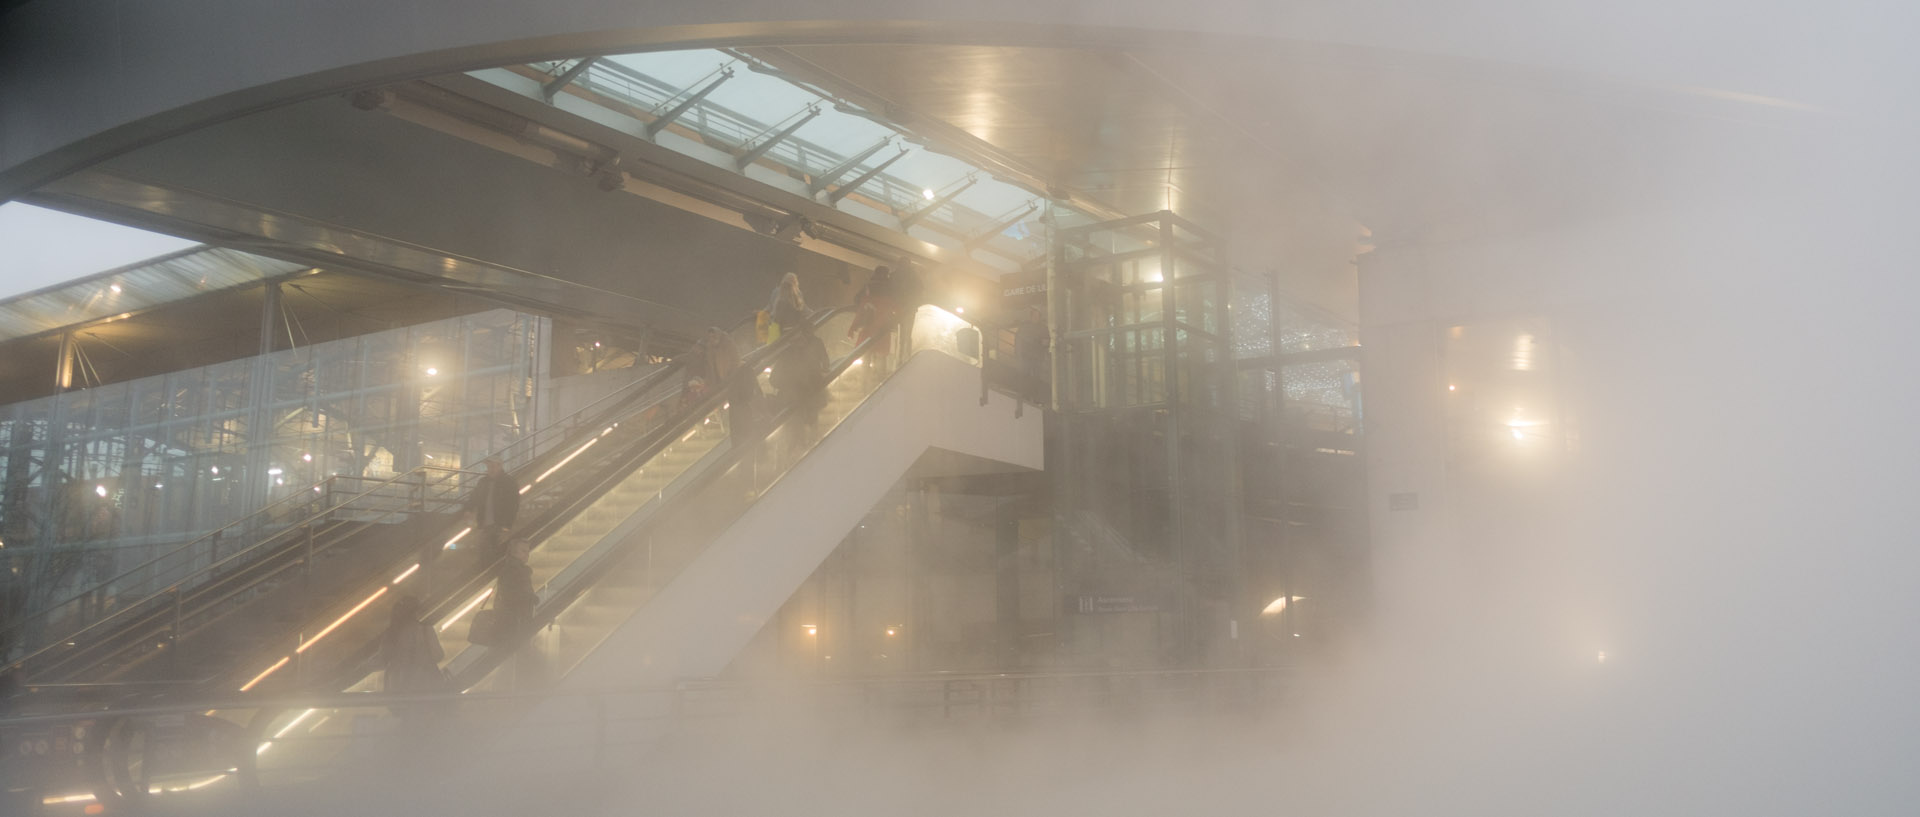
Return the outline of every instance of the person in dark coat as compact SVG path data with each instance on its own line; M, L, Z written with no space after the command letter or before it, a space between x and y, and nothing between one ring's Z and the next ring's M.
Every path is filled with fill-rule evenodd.
M483 464L485 472L469 497L466 510L483 558L493 558L499 553L515 522L519 506L520 488L498 458L488 458Z
M737 345L728 333L717 327L709 327L704 338L706 377L713 388L722 390L727 396L727 425L730 434L750 435L756 430L761 397L758 379L742 372L742 358Z
M508 543L505 556L500 560L496 569L497 580L494 608L502 620L507 643L513 643L531 631L537 600L529 564L530 546L526 540L515 538Z
M403 595L396 599L391 609L389 625L381 639L381 655L384 671L383 690L388 693L407 695L423 695L451 692L450 685L440 663L444 658L444 650L432 625L421 620L422 606L417 596ZM402 736L410 743L416 744L437 729L450 713L449 702L435 701L412 701L393 705L390 710L400 719Z
M826 403L826 390L828 369L830 362L824 343L815 335L810 324L803 323L773 366L772 383L781 402L792 410L802 426L811 426Z
M878 367L883 369L892 349L894 336L901 324L900 306L889 266L879 266L874 269L872 277L856 296L856 317L849 327L847 334L858 345L873 339L873 344L865 354Z

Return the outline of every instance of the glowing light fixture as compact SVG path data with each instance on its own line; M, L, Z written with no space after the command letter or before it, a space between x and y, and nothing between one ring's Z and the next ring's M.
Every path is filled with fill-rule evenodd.
M310 639L308 639L296 647L296 653L303 653L313 645L349 620L387 592L389 587L381 587L372 594Z
M817 635L817 625L811 624L807 624L802 626L806 634L810 636Z
M476 596L465 606L438 625L437 631L443 632L460 619L475 608L494 592L494 588L490 587Z
M302 457L303 461L308 462L312 462L313 457L312 457L311 453L303 453Z
M240 687L239 691L244 692L248 691L270 675L290 662L292 655L284 657L255 677L246 684Z
M935 193L930 189L923 189L922 194L925 199L930 201L935 198Z
M122 288L119 284L115 283L116 284L111 284L109 288L113 293L118 294L122 292Z
M107 496L107 490L104 485L96 485L95 492L98 496L103 498Z
M598 442L598 437L590 440L537 478L533 481L536 483L540 482L558 470L580 454ZM521 490L524 494L525 489Z
M1457 391L1457 385L1449 384L1448 389L1451 393Z
M404 580L420 569L420 563L416 563L394 578L391 583L396 584Z
M467 527L450 539L443 547L443 549L453 549L458 541L472 531L472 527ZM523 488L522 493L525 492Z
M438 371L436 367L428 367L425 369L425 373L430 376L434 376L438 374Z

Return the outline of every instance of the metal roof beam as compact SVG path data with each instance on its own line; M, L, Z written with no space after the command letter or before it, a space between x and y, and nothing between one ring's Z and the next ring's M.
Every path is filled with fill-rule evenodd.
M806 115L767 139L750 148L736 160L736 168L743 170L775 146L789 137L810 121L820 115L821 109L816 105L810 105L807 109Z
M1038 202L1028 204L1025 208L978 231L964 239L963 247L969 251L985 243L1021 221L1038 208Z
M595 56L581 59L574 65L542 87L542 95L550 103L558 93L587 71L601 57Z
M809 193L816 194L855 168L891 143L895 137L891 133L872 146L843 161L814 178L809 184Z
M900 218L900 228L904 231L928 215L950 202L960 194L978 182L978 177L970 174L964 183L953 190L935 199L925 206Z
M907 155L909 151L903 147L897 154L859 176L850 182L837 188L832 192L828 194L828 205L836 204L845 197L876 177L892 164Z
M734 76L732 68L728 66L722 68L719 75L711 82L686 98L673 108L647 124L645 128L645 134L648 139L652 139L662 130L683 115L726 81Z

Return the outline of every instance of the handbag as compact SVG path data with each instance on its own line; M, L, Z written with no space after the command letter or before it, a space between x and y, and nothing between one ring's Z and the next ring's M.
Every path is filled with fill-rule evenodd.
M490 595L486 608L475 613L468 630L467 640L474 645L488 647L497 646L505 641L504 620L498 611L493 608L493 597Z

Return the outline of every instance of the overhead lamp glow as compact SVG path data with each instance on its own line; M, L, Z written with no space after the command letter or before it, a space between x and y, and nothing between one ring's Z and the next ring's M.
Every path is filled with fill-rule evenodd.
M1271 602L1262 610L1261 615L1265 616L1270 615L1276 615L1284 611L1291 602L1297 602L1305 599L1299 596L1283 596L1277 598Z
M427 367L424 372L429 376L434 376L438 374L438 371L436 367Z
M806 635L812 636L817 635L817 625L808 624L803 626Z
M930 201L935 198L935 193L930 189L923 189L922 194L925 199Z
M103 498L107 496L107 490L104 485L96 485L95 492L98 496Z
M122 288L119 284L115 283L116 284L111 284L109 288L113 293L118 294L122 292Z
M312 462L313 458L311 453L303 453L302 457L303 461L308 462Z
M283 469L277 467L273 467L268 470L268 475L273 476L277 476L283 474Z
M964 307L956 306L954 310L955 314L964 314L965 310Z

